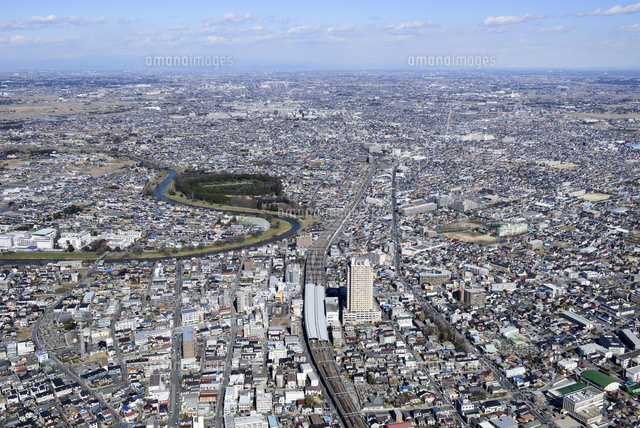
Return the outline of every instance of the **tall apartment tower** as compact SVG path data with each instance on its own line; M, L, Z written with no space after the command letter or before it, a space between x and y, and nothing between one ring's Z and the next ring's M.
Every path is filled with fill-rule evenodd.
M373 270L369 260L366 258L353 258L348 266L347 279L347 310L353 312L360 312L371 311L373 308Z
M247 312L249 308L253 306L253 301L252 297L251 290L238 291L236 296L237 300L236 303L238 312L243 313Z
M194 335L194 331L192 326L187 326L183 328L183 358L191 358L195 357L196 353L196 343Z

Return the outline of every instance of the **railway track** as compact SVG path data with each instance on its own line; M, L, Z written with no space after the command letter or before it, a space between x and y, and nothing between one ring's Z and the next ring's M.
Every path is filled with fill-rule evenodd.
M317 331L316 320L306 320L307 313L313 313L315 317L325 316L324 312L314 311L308 312L306 308L310 305L316 306L317 302L305 301L305 328L308 321L314 323L314 327L310 329L304 328L307 348L327 394L337 412L344 427L349 428L367 428L368 426L361 411L352 399L351 394L346 388L341 377L334 358L333 345L327 340L319 340L318 335L310 337L309 331ZM333 221L314 243L307 253L305 264L305 292L307 286L320 286L324 289L326 283L325 272L325 261L327 250L342 228L345 222L361 200L378 166L374 162L360 184L358 191L347 209Z
M326 391L334 405L345 427L350 428L367 428L368 426L359 408L357 408L352 399L350 394L345 387L342 379L337 369L333 353L333 348L330 342L326 341L312 341L309 345L313 361L322 380Z

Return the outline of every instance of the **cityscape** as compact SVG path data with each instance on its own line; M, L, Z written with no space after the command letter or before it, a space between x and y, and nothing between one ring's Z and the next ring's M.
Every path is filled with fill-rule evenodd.
M298 426L384 427L437 426L505 427L634 426L638 420L640 379L637 287L640 233L637 224L640 98L637 74L588 72L507 74L431 73L309 73L238 75L73 74L40 72L35 86L32 73L4 75L2 190L2 345L0 349L3 426L293 427ZM280 179L283 195L236 196L221 204L183 194L175 184L190 171L214 171L240 181L263 174Z
M105 6L66 1L54 6L35 1L32 12L12 3L0 23L0 44L5 62L0 71L0 428L42 427L119 428L623 428L640 426L640 67L637 54L640 6L593 1L518 6L496 1L457 8L353 3L244 5L170 6L146 2Z

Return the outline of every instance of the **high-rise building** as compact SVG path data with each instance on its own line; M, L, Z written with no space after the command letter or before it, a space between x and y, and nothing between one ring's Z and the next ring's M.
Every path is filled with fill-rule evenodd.
M266 393L263 391L260 393L256 393L256 399L255 397L256 407L256 412L262 414L267 414L272 412L273 408L273 402L272 393Z
M478 289L462 289L462 301L467 305L474 307L483 307L486 302L486 296L484 290Z
M353 258L348 266L347 279L347 311L369 311L373 309L373 271L369 260L365 258Z
M183 358L191 358L195 357L196 351L196 342L194 337L193 326L187 326L183 328Z
M247 312L249 308L253 306L251 291L250 290L242 291L238 292L236 296L237 300L237 310L239 313L243 313Z
M289 264L286 269L285 278L286 282L289 283L295 284L300 283L301 269L300 265L296 263L292 263L294 264Z
M300 321L296 319L294 320L292 319L290 330L290 334L294 336L298 336L301 332L301 325Z
M326 311L327 325L331 326L340 327L339 301L339 297L326 297L325 301L326 303Z
M347 306L346 311L343 311L343 323L356 323L375 322L380 320L380 311L374 310L373 291L373 270L369 259L365 258L353 258L347 268Z

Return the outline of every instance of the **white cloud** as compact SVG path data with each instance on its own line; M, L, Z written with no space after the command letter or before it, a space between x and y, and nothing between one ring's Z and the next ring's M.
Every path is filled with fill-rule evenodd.
M300 34L317 33L321 28L320 24L315 26L303 26L293 27L289 28L286 32L289 34Z
M408 22L397 25L388 25L384 27L386 30L394 32L396 31L411 30L419 29L425 27L426 23L422 21L415 21L413 22Z
M223 37L215 36L209 36L204 39L204 43L207 44L211 45L218 44L223 44L227 43L228 39Z
M89 25L100 24L106 22L107 18L103 17L95 19L90 18L86 18L74 16L63 16L59 17L54 15L50 15L46 17L35 16L31 17L27 22L31 24L56 25Z
M39 29L49 26L62 26L73 25L77 26L102 24L108 21L106 17L94 18L87 18L75 16L60 16L50 15L45 17L39 16L35 16L23 21L7 20L0 22L0 31L31 30Z
M11 31L15 30L24 29L24 24L18 22L14 20L8 20L0 22L0 31Z
M640 32L640 24L631 24L633 25L628 25L622 26L616 29L617 32Z
M537 33L556 33L567 32L571 30L571 27L570 27L559 25L559 26L540 28Z
M410 29L423 28L426 24L425 22L421 21L413 21L415 22L410 22L400 24L395 28L399 29Z
M123 16L119 16L116 21L117 23L122 25L126 25L134 23L142 22L142 19L136 19L132 20L128 19Z
M205 20L205 25L206 27L218 25L223 25L238 24L255 21L256 17L250 13L247 13L243 15L235 15L232 13L227 13L221 17Z
M420 36L435 31L441 31L447 27L427 21L415 21L400 23L396 25L384 25L371 23L335 25L326 24L312 25L281 25L290 20L285 20L272 16L259 16L248 13L243 15L236 15L229 13L221 17L209 19L203 22L203 27L196 31L204 37L199 39L204 43L223 43L231 45L236 44L244 45L269 40L277 39L293 43L300 42L304 43L309 42L319 43L323 42L350 41L361 43L374 40L378 42L403 40ZM406 36L401 38L395 36Z
M73 40L78 40L78 37L64 38L61 37L57 38L48 38L26 37L21 35L12 36L9 40L10 45L42 44L65 44Z
M614 15L623 14L635 13L640 12L640 2L635 4L623 7L619 5L617 5L605 10L600 8L592 12L584 13L586 12L578 12L573 15L578 16L610 16Z
M218 27L215 27L211 26L213 27L208 27L202 28L198 30L198 33L206 34L217 33L221 31Z
M482 25L487 26L501 26L517 24L525 22L544 18L544 16L530 13L518 16L491 16L486 18L482 21Z
M428 21L415 21L411 22L407 22L397 25L387 25L381 28L382 30L395 36L407 36L402 38L393 37L393 40L400 40L407 39L412 36L441 31L445 30L447 27Z
M396 34L391 36L391 40L395 42L403 42L408 41L412 38L411 37L410 35L400 34Z

